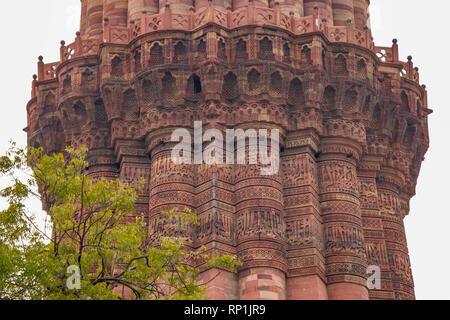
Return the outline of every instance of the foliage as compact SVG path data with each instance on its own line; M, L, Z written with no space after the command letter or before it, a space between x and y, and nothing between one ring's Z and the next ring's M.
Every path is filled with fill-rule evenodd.
M199 270L191 263L201 259L207 267L235 272L240 263L234 256L212 256L204 253L204 248L200 251L190 251L185 247L183 238L174 236L150 240L148 229L143 217L134 218L134 203L138 197L136 192L143 184L128 185L118 180L94 179L88 175L87 148L76 150L68 147L65 154L46 155L42 148L25 150L13 144L5 155L0 158L0 174L11 178L12 184L0 191L0 196L7 201L8 207L0 213L0 299L202 299L204 294L204 286L199 285ZM181 211L174 209L169 212L162 213L168 221L179 221L174 227L184 229L199 224L195 214L188 209ZM41 227L36 213L29 213L25 204L30 197L39 197L51 221L51 232L46 232L47 227ZM80 287L76 285L78 273Z

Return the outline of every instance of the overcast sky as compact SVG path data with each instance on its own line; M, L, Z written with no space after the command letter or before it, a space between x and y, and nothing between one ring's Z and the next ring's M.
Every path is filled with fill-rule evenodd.
M448 101L450 92L448 84L449 69L448 56L450 47L448 41L450 1L438 0L371 0L372 29L377 46L390 46L392 39L397 37L400 48L400 56L405 62L408 55L413 55L413 61L420 69L421 83L426 84L429 92L429 107L435 110L429 119L431 145L422 168L417 189L417 196L412 200L410 216L406 218L406 229L416 288L417 299L450 299L450 282L449 275L450 261L449 238L450 214L447 201L450 197L448 190L450 179L449 170L450 110ZM59 42L63 39L68 43L72 43L79 24L80 0L43 0L35 1L27 0L25 6L23 1L0 1L0 28L2 32L2 41L0 55L2 75L0 79L2 110L0 117L0 155L6 149L11 139L22 145L26 145L26 135L21 131L26 125L26 112L25 107L30 97L32 74L37 73L36 63L38 55L43 55L46 63L57 61L59 57ZM40 206L35 204L37 211Z

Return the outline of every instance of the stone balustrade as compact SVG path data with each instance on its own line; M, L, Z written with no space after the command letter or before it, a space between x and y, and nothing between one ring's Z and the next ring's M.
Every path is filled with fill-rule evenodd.
M314 15L302 17L289 16L281 12L278 4L273 8L256 7L252 1L248 6L234 11L229 10L225 13L216 9L209 3L207 9L197 13L193 8L188 14L175 13L170 9L170 5L166 4L166 10L162 13L146 16L137 24L132 24L128 27L110 26L106 20L104 28L104 42L112 44L128 44L142 35L164 30L183 31L194 31L208 25L213 24L229 30L241 28L245 26L277 27L297 36L317 32L322 34L328 41L336 43L349 43L366 48L374 52L382 63L389 63L400 64L399 72L402 77L418 82L418 72L413 66L411 60L404 62L399 61L397 40L394 38L392 47L379 47L374 45L370 29L358 30L350 20L346 26L328 26L326 20L321 18L317 10ZM76 57L97 54L102 41L94 39L83 39L78 31L75 41L67 46L63 40L61 44L61 57L59 62L43 64L41 59L38 64L38 81L53 80L56 76L56 70L59 64Z

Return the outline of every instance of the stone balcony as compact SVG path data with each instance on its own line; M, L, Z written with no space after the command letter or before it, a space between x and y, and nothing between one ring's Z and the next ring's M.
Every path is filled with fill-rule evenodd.
M365 48L375 53L382 64L397 65L401 77L418 82L419 78L418 69L413 66L412 58L408 57L408 62L403 62L399 60L397 40L394 39L391 47L379 47L374 45L370 29L359 30L355 28L353 23L349 22L346 26L337 26L327 25L327 20L320 17L317 9L314 15L296 18L282 13L277 5L273 8L256 7L252 1L249 6L233 11L229 10L225 13L216 9L209 2L208 9L196 13L193 7L189 14L173 13L168 3L163 13L146 16L137 24L132 24L128 27L118 27L110 26L107 19L104 24L104 43L126 45L143 35L163 31L195 31L209 25L214 25L227 30L231 30L249 26L269 27L283 30L294 36L299 36L314 33L321 33L330 43L345 43ZM61 63L76 57L92 55L97 55L102 41L94 39L83 39L78 31L75 42L67 45L61 40L60 61L51 63L44 63L42 57L39 58L37 81L45 81L55 79L58 67Z

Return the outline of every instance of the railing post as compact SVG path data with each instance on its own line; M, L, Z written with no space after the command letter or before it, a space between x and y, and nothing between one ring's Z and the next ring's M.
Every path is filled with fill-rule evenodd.
M207 17L207 23L209 23L214 22L214 9L212 5L212 0L208 0Z
M38 77L35 73L33 76L32 86L31 97L34 98L37 96L37 77Z
M353 23L351 19L348 19L347 22L347 41L350 43L355 43L355 40L354 27Z
M412 60L412 56L408 56L407 59L408 59L407 66L407 76L409 79L413 79L414 69Z
M426 85L422 85L422 87L424 91L424 93L422 99L422 103L423 109L428 109L428 93L426 89Z
M321 30L325 35L328 39L329 30L328 32L328 20L326 19L322 19L322 30Z
M280 8L279 3L277 0L274 4L274 13L275 25L278 26L280 25L280 19L281 21L280 13L281 15L280 11Z
M109 18L104 18L104 31L103 42L111 42L110 35L110 29L109 22Z
M253 0L249 0L249 5L247 11L248 9L248 24L252 25L253 24L255 23L255 5Z
M414 67L414 71L413 78L417 83L420 83L420 78L419 69L418 67Z
M61 63L65 61L66 59L65 50L66 52L65 41L63 40L61 40L60 45L61 43L60 52L60 61Z
M390 62L398 62L399 60L399 58L398 43L397 39L393 39L392 52L392 61Z
M296 19L293 12L290 12L290 18L291 28L291 32L295 33Z
M75 49L74 47L75 53L74 51L74 56L78 56L83 54L82 50L82 43L81 34L79 30L77 33L76 31L75 45Z
M165 7L165 10L163 14L163 29L172 29L172 14L170 6L171 5L167 3Z
M365 46L366 48L370 48L370 38L369 29L366 25L364 28L365 39L366 41Z
M44 57L40 56L38 58L38 79L39 81L43 81L44 79L44 65L43 58Z
M189 15L188 24L189 30L193 30L194 29L195 17L195 12L196 12L194 7L192 5L189 9Z
M143 14L140 21L141 25L141 34L147 33L148 32L147 29L148 29L147 22L147 16L144 12Z
M230 29L232 25L232 9L231 7L227 7L227 25L228 29Z
M314 7L313 22L313 31L317 31L319 28L319 11L318 7Z

